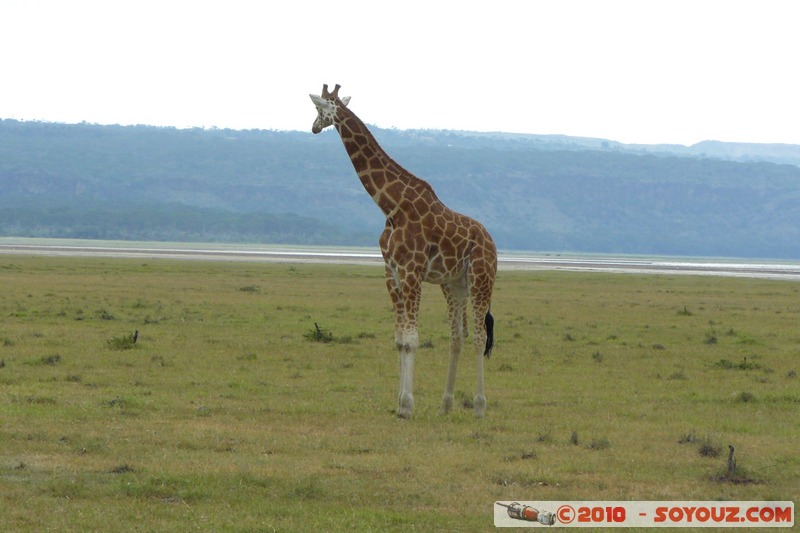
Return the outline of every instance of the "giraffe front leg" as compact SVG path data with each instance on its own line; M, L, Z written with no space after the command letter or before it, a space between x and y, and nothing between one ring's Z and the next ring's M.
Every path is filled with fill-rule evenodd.
M407 323L403 292L400 287L400 280L396 270L387 261L386 268L386 284L393 305L395 318L395 344L398 350L399 372L399 387L397 416L401 418L410 418L413 407L413 367L415 352L410 352L411 345L405 339L404 329ZM384 235L380 246L384 247Z
M396 344L398 349L400 372L400 389L398 399L398 406L397 415L401 418L410 418L412 413L414 403L413 394L413 383L414 363L416 351L419 345L417 331L396 334Z
M407 272L398 277L402 281L400 285L401 305L397 309L402 311L399 322L400 326L396 335L396 343L398 350L400 362L400 391L398 401L398 416L402 418L410 418L413 407L413 384L414 362L417 349L419 345L419 338L417 328L417 321L421 291L421 280L414 272Z

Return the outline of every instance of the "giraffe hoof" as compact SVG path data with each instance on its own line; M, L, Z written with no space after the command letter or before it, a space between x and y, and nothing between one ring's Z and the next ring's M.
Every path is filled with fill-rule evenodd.
M439 412L440 415L444 415L448 414L451 410L454 402L454 398L452 394L445 394L442 399L442 403Z
M407 419L411 418L411 414L413 409L414 402L413 397L410 393L406 392L401 392L399 399L398 406L397 417Z
M483 418L486 406L486 400L484 396L480 395L479 396L475 396L473 404L474 404L475 416L479 418Z

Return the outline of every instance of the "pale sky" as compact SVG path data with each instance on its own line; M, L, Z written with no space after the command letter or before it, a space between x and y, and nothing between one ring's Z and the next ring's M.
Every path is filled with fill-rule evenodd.
M342 85L341 94L352 96L350 107L367 123L382 127L454 129L600 137L627 143L694 143L709 139L746 142L800 143L800 4L792 0L419 0L389 1L103 0L1 0L0 5L0 118L62 122L309 131L316 114L308 93L319 93L323 83Z

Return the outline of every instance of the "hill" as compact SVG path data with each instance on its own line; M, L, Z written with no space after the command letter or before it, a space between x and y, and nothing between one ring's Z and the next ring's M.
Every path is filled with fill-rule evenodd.
M710 142L688 147L625 145L611 141L568 137L417 130L376 130L372 132L387 151L405 167L431 183L444 203L485 223L501 249L779 258L800 259L800 147L788 145L738 145ZM0 121L0 235L119 239L374 245L384 219L357 179L336 133L214 130L80 124L73 125L5 120Z

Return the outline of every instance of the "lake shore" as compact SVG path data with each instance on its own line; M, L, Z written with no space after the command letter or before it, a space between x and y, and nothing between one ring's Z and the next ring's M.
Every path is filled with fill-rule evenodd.
M0 238L0 254L13 254L76 257L102 257L220 261L231 261L338 264L372 264L382 267L383 261L378 248L234 244L212 243L176 243L78 240L68 239L44 239ZM660 257L508 251L499 251L498 270L549 270L643 274L676 274L721 276L800 281L800 263L788 261L717 258Z

